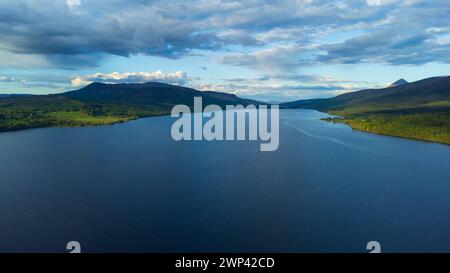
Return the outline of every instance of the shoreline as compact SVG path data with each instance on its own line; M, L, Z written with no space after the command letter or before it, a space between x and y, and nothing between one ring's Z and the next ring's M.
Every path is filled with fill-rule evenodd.
M353 130L360 132L363 132L381 136L386 136L404 139L417 141L420 142L430 143L439 144L447 146L450 146L450 143L449 143L438 141L424 139L405 136L391 134L383 133L367 130L357 128L353 127L350 123L346 122L344 118L342 117L339 117L335 118L322 118L321 120L326 122L330 122L334 124L344 124L348 126ZM331 115L332 114L326 113L327 114Z
M348 126L353 130L382 136L386 136L399 138L417 141L421 142L439 144L447 146L450 146L450 143L448 143L441 141L424 139L393 134L383 133L357 128L353 126L347 121L345 117L330 113L326 112L321 112L331 116L329 117L320 119L321 121L328 122L335 124L344 124ZM16 132L36 129L55 128L80 128L87 127L108 126L120 124L124 124L129 122L146 118L166 116L170 115L170 112L165 114L158 114L145 116L124 118L125 120L110 123L102 124L92 124L69 126L36 126L32 127L16 128L4 129L0 128L0 134L5 133L12 132ZM316 111L318 110L312 109L307 109L310 110ZM284 110L289 110L288 108Z
M108 126L120 124L124 124L133 121L146 118L157 117L166 116L170 114L168 113L166 114L158 114L146 116L136 117L125 117L126 120L123 120L109 123L99 124L74 125L72 126L68 125L64 125L58 126L59 125L41 126L35 126L19 128L14 128L6 129L0 128L0 134L4 133L13 132L17 132L36 129L57 128L78 128L91 127Z

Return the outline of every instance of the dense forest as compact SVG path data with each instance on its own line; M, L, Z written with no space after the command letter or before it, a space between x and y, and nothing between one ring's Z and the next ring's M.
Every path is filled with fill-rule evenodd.
M167 114L168 111L161 108L153 107L124 105L102 104L88 103L76 100L58 96L32 96L34 97L0 99L0 131L7 131L31 128L59 126L78 126L103 125L123 122L142 117Z

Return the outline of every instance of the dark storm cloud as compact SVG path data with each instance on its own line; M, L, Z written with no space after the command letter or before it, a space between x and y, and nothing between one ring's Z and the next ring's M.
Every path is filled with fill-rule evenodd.
M196 50L220 50L235 51L235 46L247 48L246 53L232 53L220 60L224 63L251 67L257 69L264 69L268 66L273 67L272 71L290 69L311 63L336 63L385 62L393 64L420 64L434 61L449 62L447 42L439 38L449 34L450 6L448 1L439 0L435 1L413 0L408 1L386 0L360 0L338 1L310 0L262 0L230 1L222 0L198 1L152 0L1 0L0 5L0 55L11 54L33 56L33 65L53 66L61 68L95 67L101 58L109 54L124 56L135 54L155 55L170 58L180 58ZM321 37L336 32L358 30L363 34L343 41L321 41ZM300 56L309 50L315 52L309 60ZM13 65L12 61L0 61L0 65Z
M82 0L80 6L69 5L64 1L53 1L49 0L35 1L1 1L0 6L0 49L17 54L38 54L43 55L56 66L92 66L105 54L111 54L123 56L140 53L175 58L185 55L194 49L208 49L213 50L221 47L221 41L215 32L207 30L196 22L181 18L174 18L167 16L149 1L92 1Z
M101 1L87 0L79 0L80 5L76 5L76 0L5 0L0 3L0 48L17 54L41 54L47 56L55 55L50 61L58 66L64 56L76 56L64 61L77 66L79 60L98 59L104 54L127 56L140 53L175 58L181 57L196 49L203 50L218 50L232 45L255 46L266 43L256 39L255 35L276 28L288 28L293 26L323 24L340 24L346 21L369 20L376 18L377 9L366 9L357 1L351 1L351 5L345 5L323 1L292 1L273 1L251 0L243 2L233 1L170 1L106 0ZM87 66L96 64L87 60Z

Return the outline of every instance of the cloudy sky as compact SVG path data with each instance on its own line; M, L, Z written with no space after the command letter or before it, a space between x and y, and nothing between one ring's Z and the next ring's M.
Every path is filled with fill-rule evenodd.
M95 81L113 83L159 81L202 89L229 92L245 97L274 101L285 101L304 98L327 97L369 87L382 87L400 78L412 81L431 76L450 75L450 0L360 0L338 1L308 0L255 0L237 1L215 0L160 0L0 0L0 93L24 93L47 94L76 89Z

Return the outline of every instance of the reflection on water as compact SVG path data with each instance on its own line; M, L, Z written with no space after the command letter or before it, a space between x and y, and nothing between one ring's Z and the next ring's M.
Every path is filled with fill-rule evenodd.
M78 128L48 128L0 134L0 251L51 251L64 252L68 241L79 241L86 252L122 251L129 252L241 251L322 252L366 252L367 241L379 241L386 252L405 251L450 251L450 146L356 132L345 125L328 123L320 120L325 114L308 110L282 110L281 114L279 151L260 153L258 142L239 141L231 142L174 142L169 134L173 119L169 117L149 118L113 126Z

